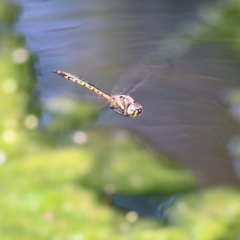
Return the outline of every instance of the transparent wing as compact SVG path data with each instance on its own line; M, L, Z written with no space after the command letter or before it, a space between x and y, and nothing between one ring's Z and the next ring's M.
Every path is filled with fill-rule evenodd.
M193 170L196 175L201 186L205 186L227 184L234 184L236 181L235 162L232 161L228 153L229 141L232 137L239 135L240 129L234 120L230 118L229 108L226 103L227 97L226 95L229 89L239 89L240 63L238 56L222 46L212 45L196 45L182 56L175 60L173 69L170 75L166 75L163 80L159 79L152 84L148 84L138 92L138 98L143 105L143 112L142 116L132 121L114 115L110 118L105 119L107 126L117 127L121 126L132 130L134 134L138 136L140 140L156 151L164 153L168 156L174 157L180 161L182 165L186 166Z
M163 73L163 71L159 71L159 66L157 72L155 71L153 66L151 66L150 62L147 60L141 60L143 61L137 63L133 65L120 77L112 91L112 95L121 94L129 94L133 92L141 86L142 86L148 82L153 80L156 79L156 75L157 73L159 79L159 74L161 75L165 75L165 73ZM165 66L164 71L168 69Z

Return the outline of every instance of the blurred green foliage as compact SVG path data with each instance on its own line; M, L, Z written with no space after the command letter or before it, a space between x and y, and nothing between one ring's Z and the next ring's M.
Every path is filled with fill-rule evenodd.
M230 0L228 1L221 1L213 2L213 6L211 8L207 7L201 9L200 14L202 16L201 19L197 25L194 25L194 27L190 33L190 39L195 42L213 42L221 43L234 49L239 52L240 50L239 40L240 40L239 30L240 13L239 15L240 9L240 0Z
M142 218L130 218L129 213L121 212L108 205L101 197L101 192L136 195L155 194L166 194L191 188L193 184L193 178L189 172L175 167L165 159L151 153L132 140L128 133L121 131L112 132L107 129L96 129L92 130L88 127L89 121L93 122L97 115L96 111L87 105L77 104L65 99L51 100L61 104L53 109L45 106L49 120L46 126L41 126L42 111L34 108L32 102L37 100L31 96L35 81L32 66L32 60L24 46L24 41L13 33L13 25L18 13L18 9L6 3L0 2L0 92L1 96L0 107L1 118L0 127L1 134L0 143L0 239L70 239L74 240L91 239L137 239L190 240L236 239L240 238L240 195L238 191L233 189L214 189L190 193L179 198L168 212L168 219L173 225L167 227L156 221ZM227 13L219 13L223 18ZM227 19L231 22L231 13Z

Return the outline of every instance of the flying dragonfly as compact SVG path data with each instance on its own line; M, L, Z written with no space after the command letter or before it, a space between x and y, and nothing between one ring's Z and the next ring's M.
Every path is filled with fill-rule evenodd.
M87 82L82 78L76 76L67 72L59 70L55 70L54 73L64 78L80 85L95 93L96 94L107 101L110 105L110 108L119 114L126 117L131 116L129 117L135 118L139 117L143 112L142 106L138 103L130 96L127 94L115 94L109 95L102 91L98 88L91 84ZM141 80L131 89L132 90L127 93L129 93L133 91L143 83L147 78L148 77L145 75L140 76L132 76L136 78L136 77ZM128 78L129 77L123 76L119 81L123 83L121 84L126 84L132 81ZM120 84L116 84L115 88L114 89L118 88ZM136 72L132 75L136 75ZM130 84L133 85L133 83Z

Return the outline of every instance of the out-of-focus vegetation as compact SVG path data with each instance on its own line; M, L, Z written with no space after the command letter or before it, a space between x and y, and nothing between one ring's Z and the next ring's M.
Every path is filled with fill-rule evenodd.
M24 40L14 34L14 21L18 13L18 9L5 3L0 3L0 66L0 97L1 120L0 125L1 132L0 145L0 239L7 239L111 239L174 239L178 240L209 239L240 239L240 195L238 191L231 189L214 189L186 195L174 202L168 213L169 222L175 225L166 227L157 221L148 219L140 218L135 213L123 213L109 206L101 197L101 192L137 195L151 194L160 195L191 188L193 181L191 174L185 170L178 169L166 160L151 153L141 145L133 141L127 133L123 131L112 132L106 129L96 129L90 130L88 123L96 119L97 114L92 108L85 105L73 103L65 99L49 100L46 104L44 112L37 108L36 99L32 94L35 82L31 57L24 47Z
M195 42L216 42L221 43L227 46L233 47L237 51L239 51L239 26L238 24L240 20L239 10L240 8L240 2L237 0L232 0L228 1L217 1L220 3L215 5L217 7L207 8L203 8L200 12L202 17L200 22L192 29L190 38Z

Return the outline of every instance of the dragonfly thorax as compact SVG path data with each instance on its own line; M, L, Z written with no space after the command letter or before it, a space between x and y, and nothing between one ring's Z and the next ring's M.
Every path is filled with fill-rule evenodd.
M124 116L130 116L134 118L139 117L142 113L142 106L138 103L131 97L127 95L114 95L116 96L112 96L112 102L110 106L111 109Z

